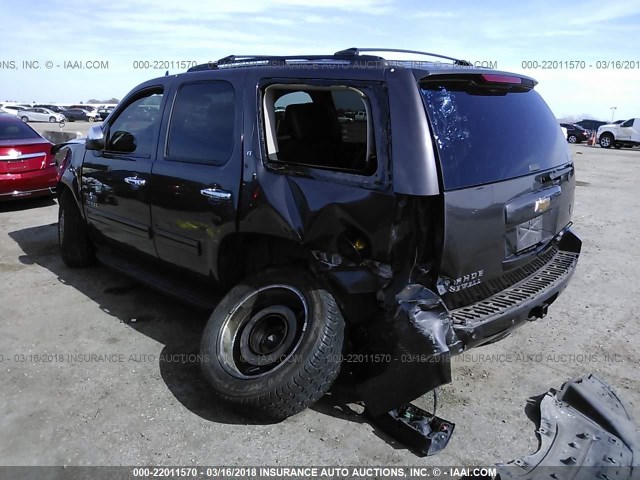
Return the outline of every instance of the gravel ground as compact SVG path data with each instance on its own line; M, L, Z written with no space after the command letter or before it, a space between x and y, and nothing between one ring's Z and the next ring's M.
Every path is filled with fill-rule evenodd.
M214 400L195 363L181 361L180 354L196 353L207 315L179 304L104 267L72 271L64 266L57 251L57 206L53 200L33 200L0 205L0 368L3 387L0 391L0 464L8 465L135 465L139 464L202 465L475 465L507 461L537 450L534 425L523 412L527 399L578 375L594 371L610 383L630 405L637 418L640 412L639 291L640 211L637 207L637 181L640 177L640 152L572 146L578 177L574 218L575 228L585 243L575 278L544 319L526 325L499 343L473 350L453 362L453 383L441 388L438 414L456 423L456 430L448 447L436 457L418 458L379 432L358 415L333 404L329 396L309 410L278 424L254 424L224 409ZM511 362L494 362L486 357L509 353ZM429 394L416 402L427 409L432 404ZM47 362L38 361L43 354L50 354Z

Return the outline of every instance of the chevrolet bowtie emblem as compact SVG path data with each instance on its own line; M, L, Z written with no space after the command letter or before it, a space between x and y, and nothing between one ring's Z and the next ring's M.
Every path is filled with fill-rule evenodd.
M551 198L549 197L543 197L545 198L540 198L536 200L534 210L535 213L539 213L544 212L549 209L549 208L551 204Z

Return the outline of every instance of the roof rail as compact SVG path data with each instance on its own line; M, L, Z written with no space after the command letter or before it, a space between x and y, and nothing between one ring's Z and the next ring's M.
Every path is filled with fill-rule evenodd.
M455 65L468 66L473 66L469 61L443 55L426 52L412 50L400 49L378 48L358 48L354 47L336 52L334 56L341 56L345 57L352 56L359 56L363 52L379 52L402 53L429 56L453 61Z
M189 72L211 69L217 69L225 66L255 64L274 64L301 61L299 62L312 61L333 61L340 60L349 62L353 61L353 55L328 54L330 55L302 55L284 56L262 55L230 55L213 62L197 65L188 69Z
M414 54L434 57L452 61L454 64L464 66L472 66L471 62L443 55L419 51L398 49L374 48L350 48L336 52L332 55L305 55L283 56L261 55L230 55L209 63L197 65L188 69L188 72L216 69L227 66L241 66L253 64L258 65L272 64L274 65L297 61L302 62L338 61L355 62L359 60L368 60L385 61L385 58L375 55L361 55L365 52L385 52Z

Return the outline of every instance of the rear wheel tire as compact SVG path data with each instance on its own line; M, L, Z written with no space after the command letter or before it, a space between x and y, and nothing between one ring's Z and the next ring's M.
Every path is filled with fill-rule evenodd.
M71 268L85 267L94 263L95 259L93 246L88 236L86 225L71 192L65 190L60 197L59 204L58 227L58 239L62 258L65 264Z
M50 123L54 123L56 122L56 118L52 116L50 118L49 116L49 121Z
M203 373L221 399L234 406L242 408L246 414L259 414L272 420L282 420L303 410L320 399L329 389L339 373L344 335L344 321L335 299L316 277L304 270L293 268L273 268L260 273L244 281L229 291L211 315L202 337L201 352Z
M599 143L602 148L611 148L611 147L613 143L614 139L612 135L607 133L600 136Z
M29 120L27 116L22 116L21 119L23 122L27 123Z
M568 138L568 142L573 144L576 143L577 143L577 137L574 135L570 135Z

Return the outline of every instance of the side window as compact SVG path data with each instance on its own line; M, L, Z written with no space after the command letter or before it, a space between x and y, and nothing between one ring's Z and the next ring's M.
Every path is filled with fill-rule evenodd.
M234 146L235 112L235 93L232 85L225 81L208 81L210 82L192 83L183 85L178 92L172 111L166 153L166 160L219 165L225 164L231 156Z
M109 128L109 136L106 147L106 151L117 153L132 153L142 156L149 156L153 149L153 142L155 135L159 129L160 117L160 107L162 100L162 91L156 90L150 90L130 103L118 116Z
M634 119L630 119L622 123L621 127L632 127L634 122Z
M364 93L354 88L343 86L328 87L289 85L271 85L265 89L263 96L263 110L267 156L270 161L293 165L302 165L315 168L367 175L373 175L377 169L373 131L370 119L370 105L368 99Z

